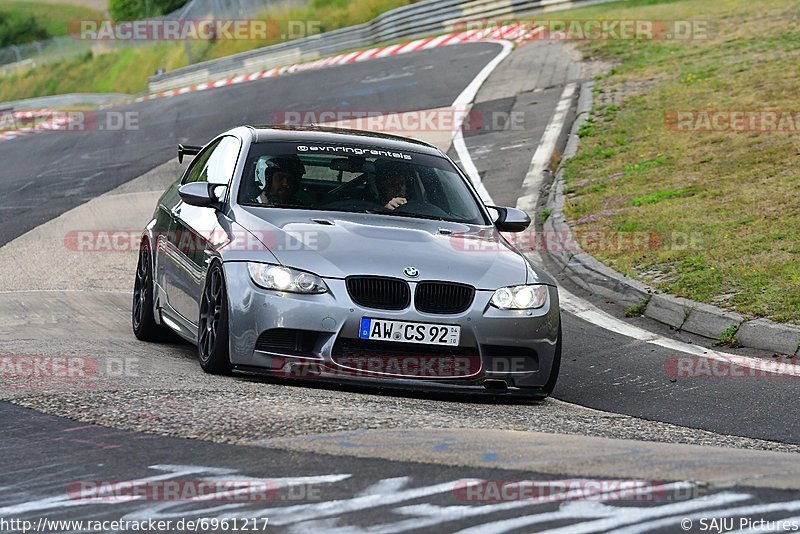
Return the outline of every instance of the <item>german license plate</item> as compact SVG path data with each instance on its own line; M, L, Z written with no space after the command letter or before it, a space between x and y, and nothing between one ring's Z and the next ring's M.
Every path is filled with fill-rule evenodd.
M362 318L359 336L362 339L450 346L458 346L460 338L460 326L386 320L371 318Z

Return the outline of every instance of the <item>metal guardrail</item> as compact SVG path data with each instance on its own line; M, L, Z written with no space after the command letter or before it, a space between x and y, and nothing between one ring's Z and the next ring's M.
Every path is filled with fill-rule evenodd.
M504 20L548 12L608 2L613 0L424 0L418 3L391 10L366 23L299 39L196 64L148 78L149 92L154 93L250 73L321 58L354 49L369 47L382 43L451 31L459 25L476 20Z
M6 74L19 68L34 67L44 63L76 57L91 52L92 43L87 41L80 41L67 37L58 37L43 41L0 48L0 74Z
M154 41L100 41L80 40L70 36L61 36L42 41L0 48L0 76L20 68L33 67L56 61L73 58L90 53L102 53L116 49L152 45ZM271 9L281 9L287 6L305 5L306 0L189 0L184 6L162 17L154 17L149 20L168 19L186 20L199 19L241 19L261 15Z
M79 106L102 106L117 102L124 102L130 100L130 95L117 93L70 93L66 94L30 98L22 100L1 102L0 108L15 111L28 110L32 110L44 108L65 108Z

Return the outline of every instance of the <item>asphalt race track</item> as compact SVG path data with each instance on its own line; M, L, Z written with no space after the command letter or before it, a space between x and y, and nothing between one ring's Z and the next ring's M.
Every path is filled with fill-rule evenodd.
M693 512L704 509L750 517L767 517L773 501L788 503L774 512L798 510L800 503L794 493L743 487L735 490L711 490L689 484L672 486L665 484L641 502L618 503L589 500L559 507L560 500L507 502L477 501L485 496L461 491L463 481L470 479L509 481L534 479L558 485L559 479L550 475L499 469L428 465L411 462L390 462L374 459L359 459L357 466L347 457L262 449L129 433L75 423L6 405L0 408L0 420L4 424L3 453L7 469L0 479L0 517L45 518L51 522L78 519L145 521L214 517L224 511L228 518L253 518L262 532L261 518L269 518L268 531L398 532L445 528L449 531L465 531L477 524L482 532L529 531L550 523L569 532L592 532L602 528L627 528L626 532L670 531L678 525L674 516L691 517ZM142 502L110 497L95 503L76 499L76 482L123 484L127 481L184 481L190 478L206 481L258 482L268 478L275 487L265 498L232 502ZM11 481L22 472L25 480Z
M332 69L316 70L160 100L144 102L117 109L121 112L138 112L139 130L62 132L31 136L0 144L0 209L4 214L0 237L0 245L76 206L138 176L173 157L179 142L204 143L222 131L243 124L268 124L276 113L294 110L323 110L340 109L404 111L418 109L423 98L427 108L447 106L496 52L493 45L456 45L426 51L426 61L420 62L417 53L347 65L345 76ZM4 216L9 210L13 211L13 217Z
M703 460L721 456L701 472L700 450L680 448L705 445L790 452L800 451L800 421L790 415L800 393L797 377L674 379L665 371L665 361L681 353L627 337L564 313L564 358L554 399L531 405L493 404L462 399L351 391L203 375L187 344L137 344L130 331L127 288L133 281L113 269L107 291L91 292L91 261L56 283L20 287L8 267L47 263L48 251L29 251L26 232L49 227L56 236L64 217L87 218L97 213L91 202L131 195L128 208L146 221L159 185L176 178L175 149L178 142L203 143L221 131L243 123L267 123L281 111L339 109L408 111L448 107L500 50L497 44L472 43L295 74L127 106L118 110L138 112L139 130L45 133L0 143L0 253L0 354L89 354L99 359L134 357L141 363L142 379L104 383L84 391L4 392L1 405L0 517L100 518L213 517L223 513L246 517L269 516L271 525L298 531L314 528L395 532L435 527L455 531L481 525L481 531L576 530L673 531L681 518L703 510L722 510L732 516L789 517L800 515L795 484L784 482L785 493L757 481L753 473L768 464L774 475L791 472L792 456L746 450L734 460L711 448ZM585 77L554 44L535 43L517 50L499 66L478 93L475 107L485 115L523 111L525 129L483 129L465 134L465 144L493 199L513 206L527 168L566 83ZM672 486L660 493L689 490L690 497L613 505L600 502L553 503L463 502L453 492L460 479L549 480L569 476L657 480L724 480L738 487ZM66 497L63 488L77 480L125 481L160 475L169 480L190 477L271 478L281 486L278 505L181 503L87 502ZM577 464L565 454L549 463L522 461L490 430L540 432L665 442L677 448L642 452L642 464L625 472L590 468L605 461L601 455ZM442 435L411 453L390 447L404 429L450 427L475 431ZM709 340L669 330L647 319L625 319L644 329L688 343L710 346ZM625 311L563 283L570 292L618 318ZM289 487L313 487L321 492L315 498L299 494L293 503ZM697 471L686 471L665 459L682 454ZM16 261L2 258L19 250L33 255ZM637 440L630 450L650 449Z

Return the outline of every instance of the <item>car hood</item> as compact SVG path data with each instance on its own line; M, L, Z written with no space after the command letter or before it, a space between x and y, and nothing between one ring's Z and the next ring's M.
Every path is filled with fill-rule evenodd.
M395 216L262 208L242 208L237 214L237 222L258 238L283 265L313 272L325 278L342 278L353 275L374 275L419 280L445 280L470 284L479 289L495 289L502 286L529 283L552 283L548 276L536 270L492 228ZM405 267L414 267L419 273L418 277L411 278L404 275ZM264 261L273 261L265 255Z

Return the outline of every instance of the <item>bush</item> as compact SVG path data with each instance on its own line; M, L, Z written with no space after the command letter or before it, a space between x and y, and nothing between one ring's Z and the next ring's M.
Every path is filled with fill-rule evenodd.
M109 0L109 12L114 20L124 20L141 19L160 16L168 14L182 7L188 0Z
M0 11L0 47L21 44L48 39L50 36L46 28L40 25L34 17L30 15L25 15Z

